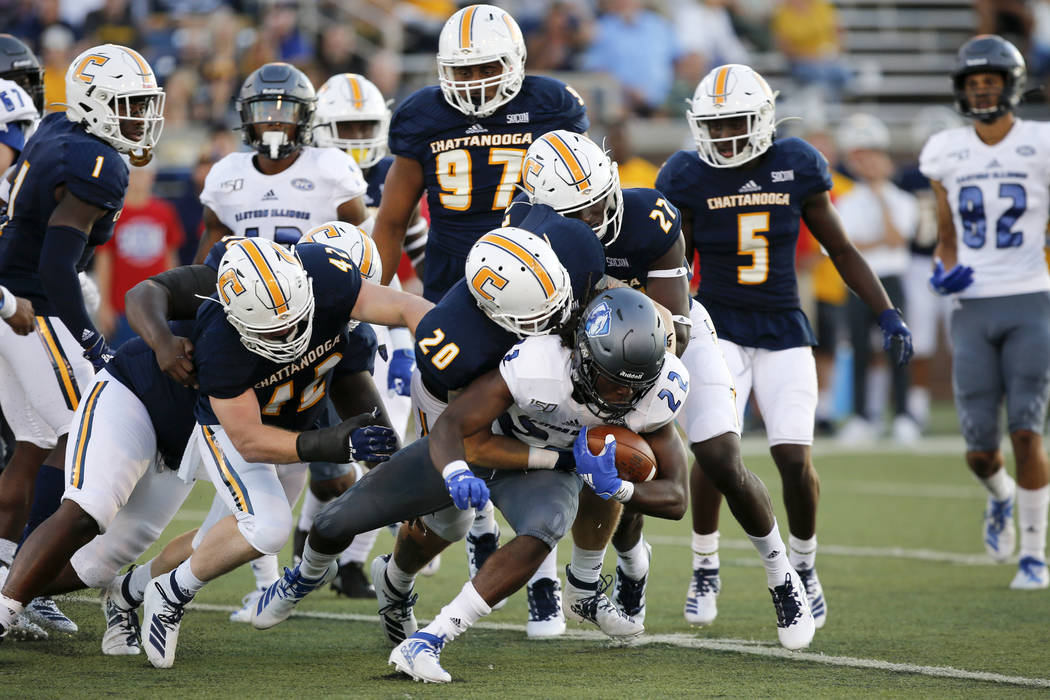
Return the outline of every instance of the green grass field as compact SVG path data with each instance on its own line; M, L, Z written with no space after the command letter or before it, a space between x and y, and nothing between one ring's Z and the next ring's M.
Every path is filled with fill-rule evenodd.
M905 454L817 454L822 484L818 566L829 604L829 620L806 653L783 652L776 643L775 618L761 567L741 530L724 509L722 527L722 592L717 623L706 629L691 629L681 616L690 567L689 523L648 520L646 534L655 549L648 596L647 634L636 647L610 649L597 631L578 630L554 641L526 641L524 592L445 649L441 660L455 680L450 686L417 685L385 664L389 652L369 602L340 599L328 591L313 595L299 607L303 614L265 633L226 621L228 613L254 583L246 567L206 587L184 619L174 669L153 670L144 657L106 658L98 649L103 620L94 595L62 603L82 628L79 635L35 643L0 644L1 695L12 697L143 697L162 693L190 697L639 697L842 697L846 696L1001 697L1036 692L1050 694L1050 592L1008 591L1015 565L994 565L983 556L979 528L984 494L963 467L960 448L949 456ZM448 551L437 576L419 579L417 617L427 620L458 591L466 575L464 550L458 544ZM211 499L211 485L201 484L166 535L172 535L199 524ZM765 455L745 459L771 489L785 537L786 527L775 468ZM373 553L388 552L393 540L384 531ZM560 559L566 561L571 548L563 543ZM608 558L605 572L613 572L616 560Z

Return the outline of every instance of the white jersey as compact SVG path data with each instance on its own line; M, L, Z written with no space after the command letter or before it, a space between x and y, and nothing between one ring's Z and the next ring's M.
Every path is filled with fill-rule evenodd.
M544 447L571 448L580 428L612 423L622 425L639 434L650 433L673 421L679 412L688 390L689 375L683 363L673 353L666 353L660 377L632 410L620 420L602 420L573 398L573 386L570 375L571 353L556 336L528 337L515 345L500 363L500 372L515 401L508 413L493 425L493 432L511 435L530 445Z
M15 123L23 121L21 140L23 144L28 141L35 130L40 118L32 99L16 82L0 78L0 132L6 132L10 129L20 128ZM8 176L16 163L13 162L0 178L0 201L7 202L11 185L8 180Z
M343 151L335 148L317 148L306 146L296 161L282 173L266 175L258 171L252 162L255 152L239 152L227 155L213 166L206 179L200 199L234 235L262 237L284 243L294 242L309 229L325 222L337 219L337 206L366 193L367 186L361 170L353 158Z
M940 182L946 190L958 239L958 263L974 268L974 282L958 296L965 298L1007 296L1050 290L1050 277L1043 252L1050 209L1050 123L1029 121L1017 119L1005 139L993 146L982 142L971 125L938 132L928 140L920 156L920 170L929 179Z

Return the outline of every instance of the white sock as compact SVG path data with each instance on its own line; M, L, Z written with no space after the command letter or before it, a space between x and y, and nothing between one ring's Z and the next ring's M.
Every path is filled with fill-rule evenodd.
M748 535L759 554L767 573L767 583L771 589L784 583L784 578L791 568L786 553L786 548L778 530L776 520L774 520L773 527L769 534L760 538Z
M314 518L326 502L321 500L307 487L300 513L297 528L301 530L309 531L312 526Z
M445 606L430 624L419 631L436 636L448 642L464 632L481 618L491 612L491 608L480 596L471 582L467 582L455 599Z
M1014 495L1016 487L1014 479L1010 476L1005 468L1000 467L991 477L977 479L982 483L986 489L996 500L1001 501L1006 499Z
M169 589L184 603L193 598L204 586L205 582L201 580L193 573L191 564L192 556L177 567L170 576L160 576L161 580L166 582Z
M1018 524L1021 532L1020 541L1020 556L1031 556L1045 562L1048 510L1050 506L1050 486L1045 486L1038 489L1025 489L1020 487L1016 487L1016 505L1018 513Z
M477 511L473 522L470 529L470 534L476 537L486 534L494 534L497 529L493 504L490 499L481 510Z
M575 579L586 584L596 584L600 578L605 552L605 548L598 550L585 550L574 545L569 570Z
M13 561L17 547L17 543L6 539L0 538L0 564L9 566Z
M127 602L143 601L147 585L155 575L152 570L156 558L142 565L135 568L131 573L128 582L128 591L136 600ZM156 575L160 575L159 571Z
M890 381L890 375L888 367L883 364L873 367L869 367L869 373L867 379L868 392L867 397L867 404L864 408L867 415L873 424L877 426L881 425L883 413L887 404Z
M338 554L325 554L318 552L312 548L308 538L304 546L302 559L299 565L300 574L305 578L309 580L316 580L321 578L326 572L330 564L338 558Z
M707 569L719 569L720 565L718 550L720 533L717 530L710 534L700 534L693 531L692 536L693 566L694 570L702 568Z
M9 629L16 619L24 610L24 605L20 602L6 596L0 594L0 623L4 628Z
M256 583L256 587L261 590L267 588L280 577L277 555L263 555L249 562L254 575Z
M815 565L815 557L817 546L817 538L815 534L810 538L806 539L801 539L789 534L789 561L792 567L798 570L806 570L813 569Z
M340 566L350 562L365 563L368 559L370 553L379 534L379 528L369 532L361 534L355 536L350 546L340 555L339 562Z
M636 545L627 551L621 552L617 550L618 559L617 564L624 574L632 579L639 580L647 576L649 570L650 558L645 545L644 537L640 537Z
M911 386L908 393L907 406L909 414L923 427L927 425L930 412L930 394L927 388L919 386Z
M557 545L556 544L527 583L531 584L541 579L550 579L558 581L557 562Z
M834 396L833 391L829 388L823 388L818 393L818 401L815 416L817 420L831 420L834 403Z
M391 556L386 568L386 576L390 584L397 592L406 593L413 589L416 574L403 571L397 564L394 556ZM377 581L372 584L376 585Z

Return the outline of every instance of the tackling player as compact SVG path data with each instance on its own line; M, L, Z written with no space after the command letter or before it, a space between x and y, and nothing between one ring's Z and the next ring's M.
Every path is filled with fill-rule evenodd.
M23 42L10 34L0 34L0 172L5 173L18 157L35 127L43 108L43 71L37 58Z

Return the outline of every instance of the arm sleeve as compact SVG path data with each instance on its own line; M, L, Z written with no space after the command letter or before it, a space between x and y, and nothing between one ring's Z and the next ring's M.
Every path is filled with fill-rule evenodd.
M39 275L46 295L53 305L57 314L72 335L82 346L89 347L99 335L86 310L76 265L85 250L87 239L86 234L74 228L66 226L49 226L45 234L39 261Z

